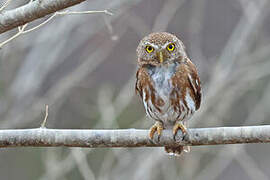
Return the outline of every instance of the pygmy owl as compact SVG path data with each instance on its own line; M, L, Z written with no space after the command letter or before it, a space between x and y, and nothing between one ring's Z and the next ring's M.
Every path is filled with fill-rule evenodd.
M195 111L199 109L201 102L201 93L200 80L195 66L188 57L183 44L176 36L166 32L156 32L158 33L153 33L143 38L140 42L137 48L138 64L138 68L136 76L136 91L140 96L143 102L147 115L157 122L150 128L149 136L152 140L155 132L160 136L164 128L171 128L174 136L176 135L178 130L181 130L183 134L187 134L187 122L191 117ZM165 151L170 154L176 155L180 155L182 151L189 151L189 147L178 146L173 147L169 146L165 146Z

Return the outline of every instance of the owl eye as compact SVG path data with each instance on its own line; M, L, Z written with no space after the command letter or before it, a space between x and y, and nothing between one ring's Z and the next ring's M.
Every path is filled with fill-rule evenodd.
M170 43L167 47L167 50L171 52L175 49L175 44L174 43Z
M154 48L152 46L148 45L147 44L146 48L145 48L148 53L150 53L154 51Z

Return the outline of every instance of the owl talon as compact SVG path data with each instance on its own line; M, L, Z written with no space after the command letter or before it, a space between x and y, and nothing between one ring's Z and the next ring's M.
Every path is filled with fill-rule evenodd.
M183 152L188 153L192 150L191 149L190 146L184 146L183 148Z
M173 128L173 131L174 141L178 130L180 129L182 131L183 137L187 134L187 129L185 125L184 127L184 125L181 121L177 121L179 122L176 122Z
M159 140L163 129L163 124L161 122L157 122L150 128L150 132L149 135L150 139L153 139L153 137L156 131L157 131L158 136L158 140Z

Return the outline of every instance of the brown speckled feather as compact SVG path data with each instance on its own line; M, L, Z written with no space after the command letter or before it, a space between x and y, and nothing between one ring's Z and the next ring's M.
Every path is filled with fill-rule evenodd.
M196 105L196 109L197 111L200 107L201 101L201 91L200 80L195 66L187 57L184 62L180 64L175 74L172 78L173 86L175 87L173 93L177 93L174 91L180 91L180 95L182 99L186 99L184 98L186 95L187 89L185 88L189 88L191 90L191 94L190 92L191 97L194 101Z

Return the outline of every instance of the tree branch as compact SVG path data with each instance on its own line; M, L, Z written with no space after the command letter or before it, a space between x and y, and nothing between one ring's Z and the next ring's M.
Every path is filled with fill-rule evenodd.
M15 9L7 11L1 12L0 17L0 34L14 28L25 24L39 18L43 17L52 13L80 3L86 0L35 0L25 5Z
M74 147L89 147L93 148L98 147L140 147L144 146L151 147L157 147L167 145L208 145L229 144L252 143L270 143L270 125L266 125L262 126L254 126L232 127L202 128L189 129L188 135L183 138L181 132L178 133L174 141L171 130L164 130L162 135L159 141L157 141L157 136L155 136L153 141L148 138L148 130L127 129L117 130L67 130L39 128L35 129L4 130L0 130L0 147L16 147L20 146L43 147L61 146Z

